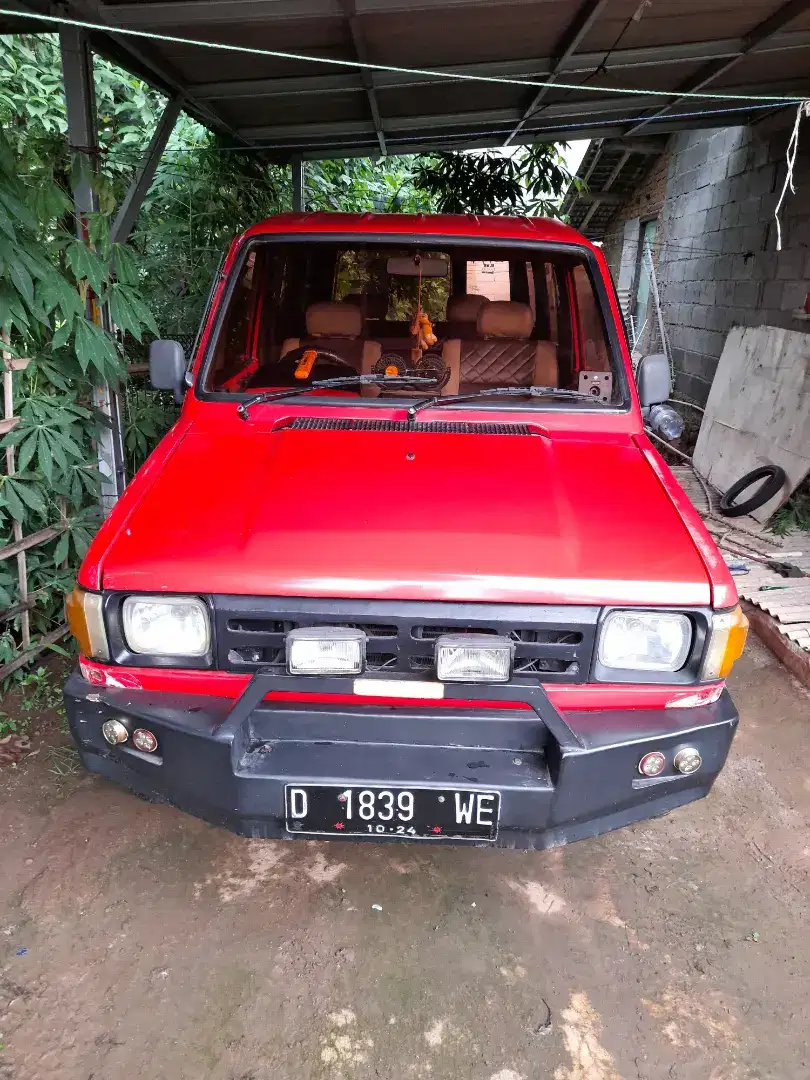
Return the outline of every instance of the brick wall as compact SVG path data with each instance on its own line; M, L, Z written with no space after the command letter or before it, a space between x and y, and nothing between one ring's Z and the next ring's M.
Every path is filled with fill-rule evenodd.
M658 207L659 229L655 249L660 295L676 373L676 390L694 400L705 402L728 331L734 326L769 324L802 331L808 325L794 318L794 309L802 308L810 286L810 131L806 127L796 171L796 194L789 196L782 214L784 251L777 253L774 211L785 176L786 131L763 138L750 128L739 127L674 135L656 169L619 211L605 239L605 252L616 277L626 277L631 234L637 251L639 219L655 215ZM662 175L666 177L663 199L661 195Z

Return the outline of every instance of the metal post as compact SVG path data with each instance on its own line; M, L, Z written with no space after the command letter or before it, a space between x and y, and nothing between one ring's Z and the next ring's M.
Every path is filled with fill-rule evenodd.
M92 177L98 166L97 124L92 55L86 32L74 26L61 26L59 33L68 126L68 137L72 160L77 236L89 244L86 215L98 211L98 199L93 187ZM93 404L110 422L99 424L96 438L101 486L101 502L105 515L112 508L126 485L123 438L119 398L116 390L106 384L92 388ZM107 332L113 329L106 309L100 312L92 297L88 295L87 318L100 323Z
M111 239L113 243L125 243L128 239L155 174L157 167L182 107L182 98L178 95L168 100L135 176L122 202L111 230Z
M303 212L304 208L304 173L303 160L299 157L292 160L292 180L293 202L293 210L296 212Z

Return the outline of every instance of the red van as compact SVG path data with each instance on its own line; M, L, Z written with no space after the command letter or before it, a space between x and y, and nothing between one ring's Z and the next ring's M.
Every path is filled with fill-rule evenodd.
M95 538L67 607L82 659L65 688L71 729L88 770L248 836L353 838L543 848L598 834L705 797L724 763L739 719L723 682L743 648L747 628L729 572L692 506L643 430L671 393L666 357L642 358L634 376L617 298L601 251L567 226L535 218L315 214L281 214L235 240L214 290L199 346L188 365L178 343L161 341L151 347L152 380L184 403L179 420L135 478Z

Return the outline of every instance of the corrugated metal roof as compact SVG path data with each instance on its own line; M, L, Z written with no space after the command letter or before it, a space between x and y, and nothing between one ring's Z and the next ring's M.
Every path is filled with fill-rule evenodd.
M188 110L233 138L270 149L283 158L299 153L310 157L395 152L578 138L644 137L690 127L746 122L748 112L729 112L730 104L679 99L679 92L692 89L810 96L810 0L511 0L131 0L63 0L58 7L65 15L99 21L109 29L93 33L93 47L165 88L183 90ZM230 44L289 51L318 57L511 78L587 83L589 92L477 82L451 83L432 75L363 70L209 50L188 44L150 41L115 34L119 26ZM615 94L617 86L668 91L669 99ZM0 32L31 30L32 23L3 16ZM26 0L25 8L45 14L55 10L49 0Z
M663 153L667 140L666 135L648 139L635 138L595 140L589 147L578 169L577 179L583 187L572 186L564 198L561 210L572 226L593 241L602 239L619 206L632 196Z

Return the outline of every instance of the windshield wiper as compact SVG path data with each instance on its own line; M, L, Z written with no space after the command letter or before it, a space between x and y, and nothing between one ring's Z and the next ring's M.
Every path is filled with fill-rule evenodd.
M395 390L402 389L441 389L441 378L414 376L393 376L371 373L363 375L354 375L314 381L305 386L263 392L255 395L237 406L237 412L241 419L248 420L250 408L256 405L300 395L315 390L371 385Z
M523 387L508 387L490 388L466 394L452 395L444 397L438 396L422 399L409 407L408 416L412 419L420 411L429 407L438 407L490 397L554 397L569 400L582 400L601 406L606 405L600 399L583 392L556 387L531 385Z

